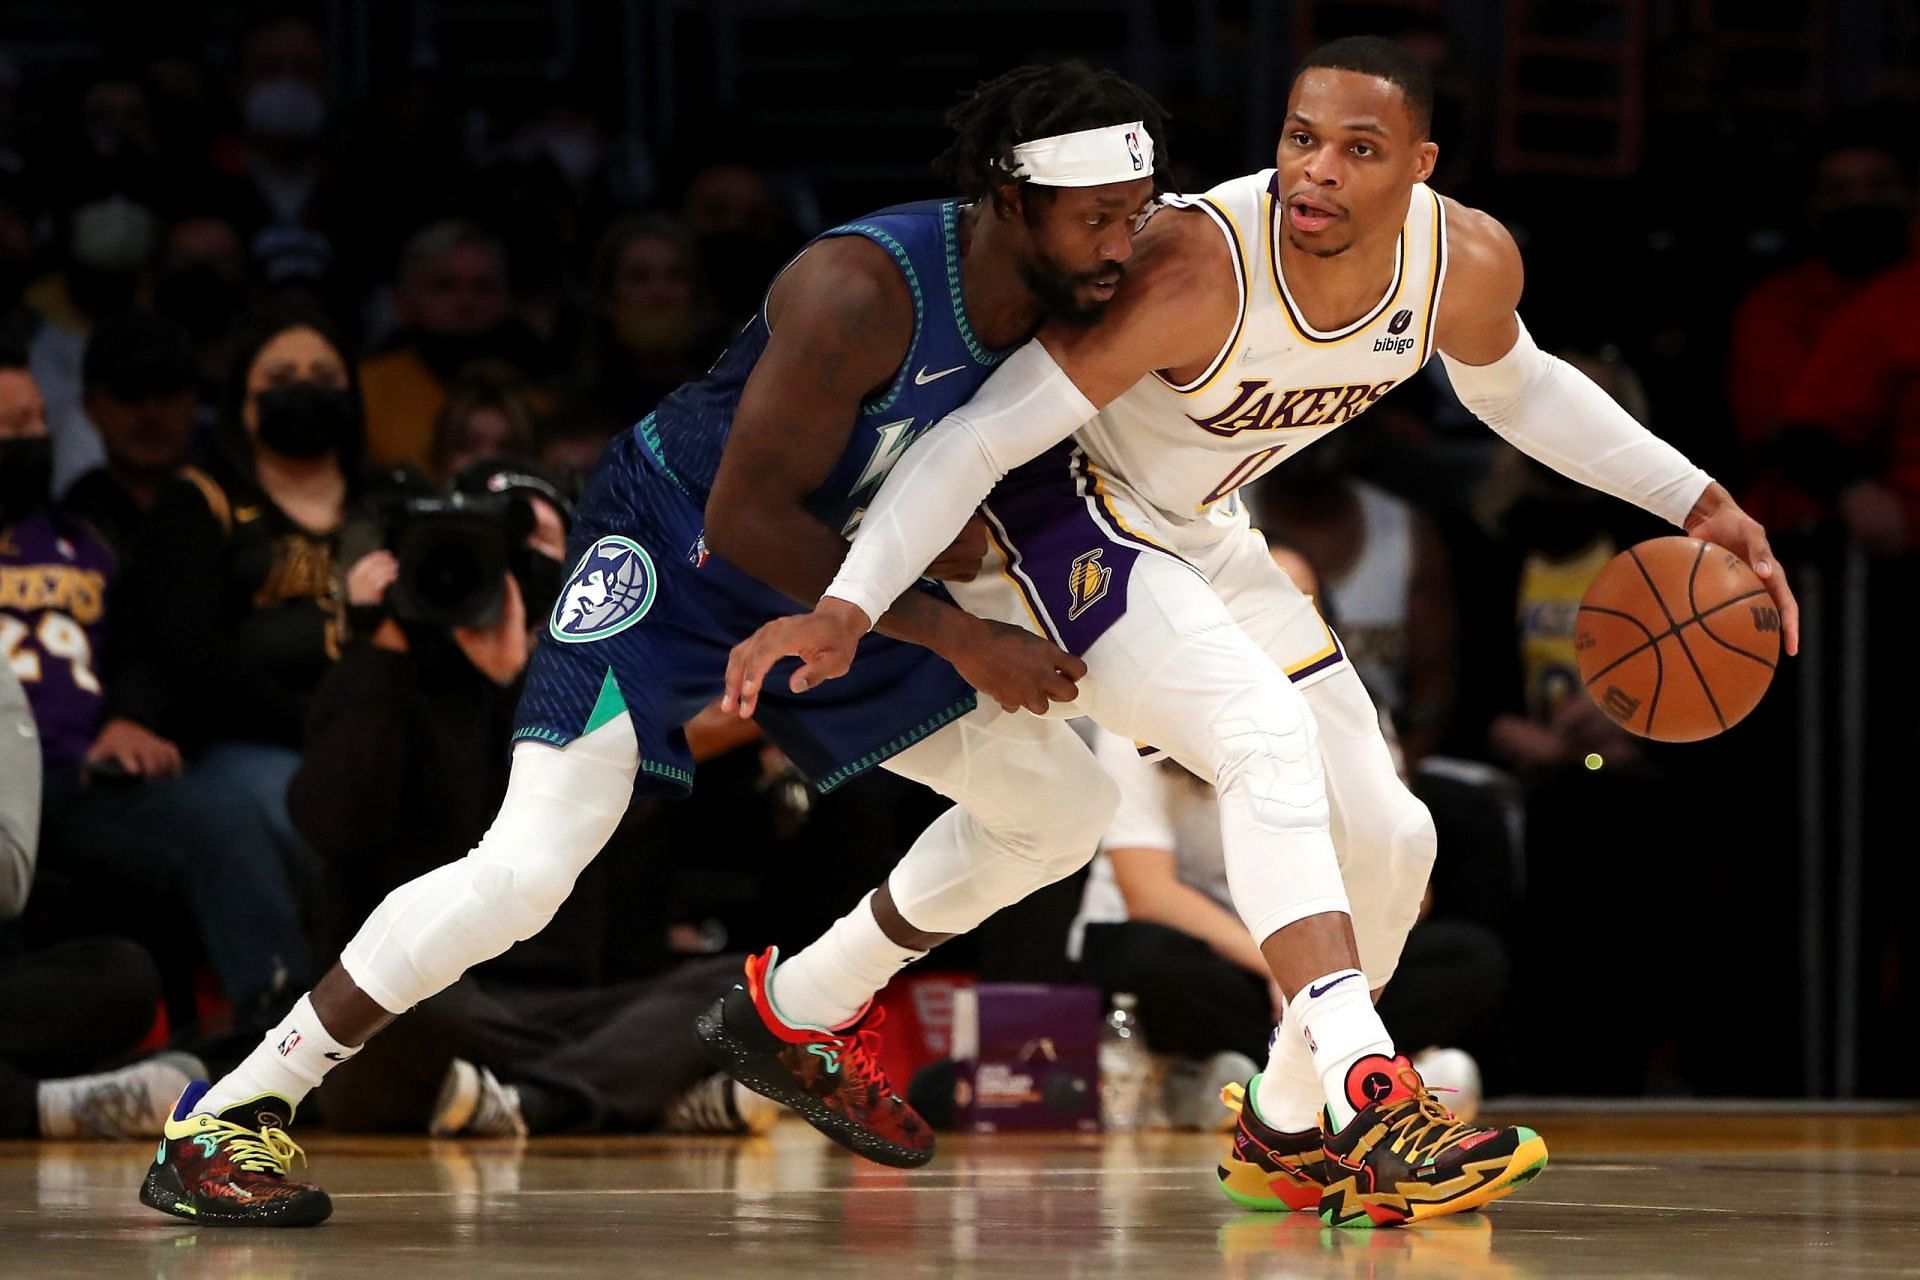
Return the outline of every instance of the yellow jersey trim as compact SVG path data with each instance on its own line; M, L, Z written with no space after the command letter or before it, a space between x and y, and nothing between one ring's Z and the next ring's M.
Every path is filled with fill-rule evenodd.
M1250 308L1249 264L1246 249L1247 242L1236 221L1224 206L1207 197L1200 197L1183 207L1206 209L1226 235L1232 251L1239 299L1236 321L1231 335L1212 362L1198 378L1186 384L1175 383L1156 370L1152 376L1177 394L1192 396L1205 392L1229 365L1244 332Z

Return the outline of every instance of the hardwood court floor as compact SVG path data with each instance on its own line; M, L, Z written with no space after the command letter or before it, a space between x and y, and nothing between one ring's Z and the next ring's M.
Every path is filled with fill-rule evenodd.
M1104 1139L948 1138L932 1166L907 1174L858 1161L791 1121L765 1139L551 1139L522 1144L309 1137L314 1175L336 1195L334 1220L308 1231L238 1232L179 1225L139 1207L133 1197L148 1145L0 1143L0 1276L290 1277L671 1276L1026 1276L1335 1277L1730 1276L1759 1280L1804 1276L1920 1275L1920 1115L1537 1116L1554 1154L1546 1175L1486 1212L1389 1232L1326 1231L1308 1216L1242 1213L1217 1194L1211 1170L1220 1140L1189 1134Z

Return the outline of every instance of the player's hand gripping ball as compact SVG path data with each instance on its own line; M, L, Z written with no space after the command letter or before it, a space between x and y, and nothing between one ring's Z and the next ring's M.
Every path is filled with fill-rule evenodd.
M1667 742L1697 741L1721 733L1748 715L1767 691L1780 655L1780 612L1750 567L1725 548L1689 537L1670 536L1643 542L1617 555L1588 586L1577 617L1576 645L1582 682L1591 697L1613 721L1636 735Z

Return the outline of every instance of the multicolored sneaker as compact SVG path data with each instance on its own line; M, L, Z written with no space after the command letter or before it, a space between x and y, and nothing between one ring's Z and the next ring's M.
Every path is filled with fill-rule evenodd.
M1325 1175L1324 1135L1318 1127L1296 1132L1284 1132L1269 1127L1258 1117L1250 1099L1260 1077L1256 1074L1246 1085L1228 1084L1220 1093L1222 1103L1236 1116L1231 1144L1217 1171L1223 1193L1242 1208L1266 1211L1315 1210L1320 1207Z
M1342 1227L1389 1226L1472 1210L1504 1196L1538 1175L1548 1162L1547 1144L1532 1130L1524 1127L1479 1128L1462 1123L1430 1093L1407 1058L1373 1055L1357 1061L1347 1072L1346 1092L1357 1113L1346 1126L1325 1136L1325 1185L1319 1214L1326 1225Z
M747 960L744 979L696 1020L696 1029L715 1064L751 1090L786 1105L835 1142L880 1164L913 1168L929 1162L935 1150L934 1134L922 1117L902 1099L877 1065L883 1011L872 1006L841 1030L791 1025L777 1014L767 990L777 959L777 948Z
M318 1225L331 1215L331 1202L324 1190L286 1178L292 1158L305 1155L285 1131L295 1108L278 1096L264 1095L215 1115L193 1114L193 1108L209 1088L207 1081L194 1081L180 1097L164 1127L158 1153L140 1189L139 1200L147 1206L185 1220L209 1226L297 1227Z

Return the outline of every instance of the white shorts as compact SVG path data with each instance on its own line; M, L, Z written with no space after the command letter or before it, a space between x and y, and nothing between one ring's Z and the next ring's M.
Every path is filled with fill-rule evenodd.
M1241 504L1232 500L1201 519L1175 522L1137 498L1121 483L1089 466L1083 452L1069 441L1009 475L984 507L991 535L989 556L973 583L949 584L957 603L976 615L1028 628L1084 658L1124 615L1140 562L1149 557L1184 565L1209 585L1236 624L1301 687L1313 685L1348 664L1343 646L1305 593L1273 562L1261 533L1251 528ZM1060 708L1064 715L1084 714L1078 702Z

